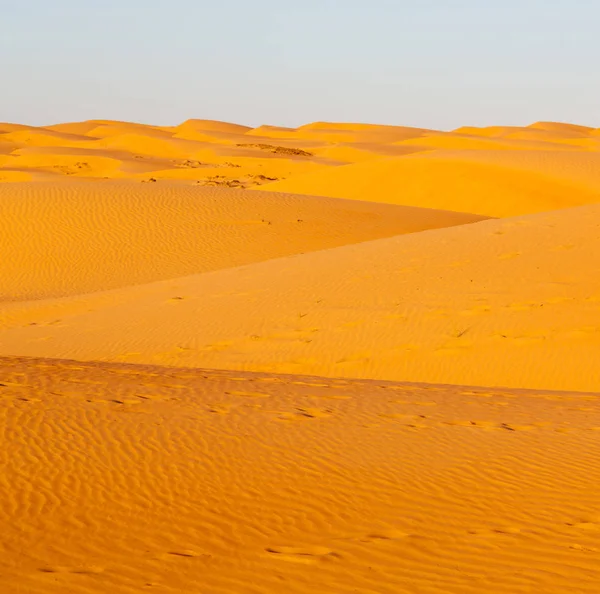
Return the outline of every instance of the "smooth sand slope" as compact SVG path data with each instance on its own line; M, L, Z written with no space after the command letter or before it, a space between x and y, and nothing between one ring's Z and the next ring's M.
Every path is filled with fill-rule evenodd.
M239 190L203 187L183 187L170 184L142 184L105 182L94 184L13 184L0 186L0 300L11 301L87 293L177 277L405 233L478 221L480 216L389 205L270 193L250 193Z
M382 158L319 171L268 184L261 189L269 191L321 195L477 213L494 217L511 216L600 202L600 153L559 152L491 151L461 150L449 151L439 150L432 153L413 154L400 157Z
M438 594L597 593L600 580L599 514L600 484L600 395L331 380L311 378L14 358L0 361L1 475L0 591L34 594L140 593L293 594L317 593Z
M600 384L597 354L600 350L600 205L594 205L518 218L497 220L389 238L214 272L74 298L5 304L0 309L0 354L132 362L319 375L334 377L365 377L398 380L572 390L595 390Z

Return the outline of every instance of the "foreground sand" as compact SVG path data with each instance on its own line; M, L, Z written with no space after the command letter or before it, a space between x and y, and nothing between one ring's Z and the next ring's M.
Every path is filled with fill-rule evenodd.
M1 480L0 588L3 592L54 593L137 592L294 593L456 593L597 592L600 575L599 517L600 483L600 395L335 380L317 378L12 358L0 360Z
M0 123L0 194L0 592L23 594L166 593L330 594L597 593L600 582L600 130L568 124L539 123L526 127L462 128L452 132L379 125L316 123L294 129L194 120L170 127L99 120L39 127Z

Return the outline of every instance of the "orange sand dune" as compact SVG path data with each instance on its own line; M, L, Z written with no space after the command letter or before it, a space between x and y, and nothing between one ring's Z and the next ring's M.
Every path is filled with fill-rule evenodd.
M552 122L537 122L529 126L529 128L549 131L551 132L566 133L574 135L589 135L595 128L585 126L566 123Z
M598 190L577 183L579 170L576 164L569 168L574 177L555 176L551 168L523 168L512 164L522 158L511 153L510 161L502 160L505 151L498 151L495 159L482 160L472 159L471 155L477 155L478 151L465 151L461 153L419 153L403 157L372 160L342 167L330 168L266 185L262 188L268 191L318 195L478 213L489 216L510 216L591 203L600 201ZM594 153L592 162L598 162Z
M267 138L278 138L280 137L287 138L295 132L294 128L283 127L267 125L263 125L256 128L250 130L246 132L246 135L253 136L261 136Z
M462 128L452 132L397 126L319 122L292 129L192 119L171 127L97 119L42 127L0 124L0 593L31 594L180 593L243 594L561 594L565 592L596 594L600 581L600 445L600 129L543 121L524 127Z
M110 160L115 162L115 168L104 172L111 177L127 177L144 172L151 172L179 164L183 161L144 155L134 155L130 152L122 150L107 148L101 148L98 144L86 147L33 147L29 146L13 150L11 156L4 161L5 165L9 164L34 169L55 169L60 173L64 168L61 163L68 157L72 160L72 165L76 166L78 179L82 177L99 177L97 171L92 168L92 163ZM66 175L72 174L67 168Z
M0 137L1 142L10 142L21 145L42 146L76 146L82 142L87 143L90 139L83 135L74 134L41 128L29 128L3 133Z
M382 157L407 155L431 149L426 146L406 146L393 144L361 143L335 143L313 149L313 153L318 156L336 160L342 163L355 163Z
M22 182L31 181L33 178L32 174L26 171L19 170L1 169L0 172L0 182Z
M20 184L0 187L0 299L12 300L84 293L172 278L294 254L431 228L460 224L481 219L475 216L330 199L196 187L192 188L163 184L104 183L100 184Z
M537 122L527 127L507 126L499 126L477 127L466 126L457 129L453 132L475 135L479 135L493 137L509 137L521 133L529 133L532 135L538 134L540 138L545 137L551 138L553 134L556 137L579 137L589 135L594 129L589 127L565 123L549 122Z
M595 390L600 384L597 354L600 350L600 204L512 219L488 221L374 241L151 284L79 297L28 303L5 303L1 309L0 355L55 356L85 360L123 360L132 362L319 375L547 389Z
M173 132L182 133L193 131L194 132L200 131L207 132L216 132L236 134L244 134L251 131L251 127L225 122L210 120L190 119L171 129Z
M581 152L597 154L600 150L599 140L593 128L541 121L528 127L461 128L452 133L412 127L327 122L317 122L294 128L263 126L255 128L219 121L191 119L176 126L162 126L106 120L93 120L40 127L0 124L0 153L20 157L27 154L27 162L1 159L0 170L18 171L28 179L40 180L51 179L63 174L81 179L130 178L136 181L171 180L184 184L220 185L244 188L285 180L285 191L397 203L421 206L470 212L479 207L482 194L503 204L478 211L485 215L506 216L587 203L590 197L571 190L570 183L579 183L579 173L573 168L562 178L566 186L556 185L556 180L521 179L514 169L526 170L529 157L519 157L523 153L557 151L573 153L572 160L585 159ZM448 151L488 152L492 150L503 151L512 155L489 165L508 166L512 171L491 171ZM398 171L391 172L386 164L376 162L386 157L417 155L445 159L444 163L427 163L423 172L419 163L400 162ZM111 163L102 161L78 168L79 161L66 162L65 153L68 149L97 150L99 157L117 160ZM56 153L44 152L44 158L37 161L21 149L55 149ZM365 164L356 170L338 169L343 165L367 162L373 162L374 172ZM15 173L0 175L0 181L14 181ZM440 198L439 180L450 189ZM378 184L377 197L373 199L372 184ZM533 166L532 171L553 175L554 170L539 171ZM309 172L317 177L304 178ZM513 197L505 204L507 194Z
M125 124L122 122L115 122L96 120L88 120L90 121L74 122L45 126L45 129L64 133L80 135L89 135L90 132L99 126L109 122L115 125Z
M588 189L596 192L600 191L600 152L593 152L574 150L540 150L518 151L493 150L462 151L439 151L421 155L424 158L456 158L475 164L487 164L510 168L514 172L539 174L551 178L552 182L567 184ZM600 203L600 193L595 200Z
M34 594L159 592L163 594L209 592L218 594L397 593L454 594L597 593L600 581L599 518L600 480L600 394L481 389L435 385L329 380L318 378L13 358L0 360L1 476L0 591Z
M533 140L510 138L505 136L499 137L491 137L476 135L453 133L430 134L424 137L412 138L395 142L394 145L404 146L425 149L439 149L446 150L450 149L475 151L484 150L500 150L520 152L536 150L577 151L581 147L571 144L571 138L565 143L563 139L543 140Z
M129 152L133 154L146 155L163 158L194 158L198 152L205 148L203 143L197 142L190 140L159 136L157 137L134 133L125 133L123 134L107 136L97 142L97 145L106 148L116 149Z
M171 138L173 134L171 131L158 127L140 124L121 122L97 122L97 126L88 131L86 135L95 138L107 138L115 136L121 136L130 134L148 137L149 139L160 138Z
M84 135L96 138L102 138L106 136L118 135L128 133L134 133L145 134L149 136L172 136L171 132L160 127L141 123L110 120L87 120L89 121L57 124L44 127L43 129L48 130Z
M0 134L12 133L16 131L35 130L36 128L32 126L25 125L5 122L0 122Z

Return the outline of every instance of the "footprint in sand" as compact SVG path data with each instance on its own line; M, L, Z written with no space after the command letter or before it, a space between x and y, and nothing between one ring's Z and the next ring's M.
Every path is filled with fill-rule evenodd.
M160 561L165 561L172 560L175 558L184 558L191 559L210 558L213 556L207 553L203 553L196 550L190 549L178 549L170 551L164 553L160 553L153 557L153 560Z
M505 423L498 423L490 421L484 421L462 420L451 420L443 422L442 424L450 426L465 427L487 430L523 431L531 430L535 428L533 425L520 425Z
M307 418L314 419L318 419L330 417L333 413L333 411L328 409L310 408L299 408L292 412L280 412L278 418L279 420L288 421L299 421Z
M328 409L310 408L298 408L297 414L309 418L326 418L330 416L334 412Z
M88 566L84 565L82 566L77 566L73 567L65 566L46 566L39 568L39 572L52 574L57 573L87 574L100 574L106 571L104 567L92 565Z
M117 404L124 405L137 405L142 403L142 400L138 398L124 398L122 399L113 399L112 402Z
M384 530L375 531L359 539L362 542L370 543L380 541L394 541L408 539L411 535L402 531L394 529L388 529Z
M222 415L229 414L232 408L228 405L213 405L208 408L209 412Z
M267 553L280 560L290 562L311 564L317 562L326 558L337 557L337 554L330 549L320 546L297 547L287 546L274 546L265 549Z
M578 518L572 522L566 524L570 527L579 530L593 532L600 531L600 515L592 515Z
M503 535L510 535L515 536L521 534L522 529L516 526L508 525L506 526L501 526L497 528L488 528L472 529L467 531L470 535L479 537L488 538L492 538L497 537Z

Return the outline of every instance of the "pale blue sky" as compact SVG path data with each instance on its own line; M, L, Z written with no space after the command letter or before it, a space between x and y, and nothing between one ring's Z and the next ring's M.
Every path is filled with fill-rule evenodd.
M175 124L192 117L227 120L254 126L264 123L294 126L317 120L356 121L434 127L449 129L462 125L527 124L537 120L557 120L600 126L600 0L101 0L0 0L0 121L41 124L97 118L130 120L158 124Z

